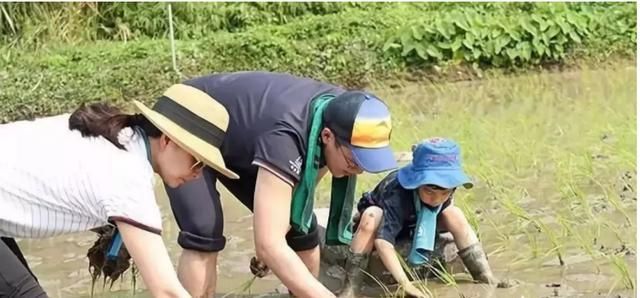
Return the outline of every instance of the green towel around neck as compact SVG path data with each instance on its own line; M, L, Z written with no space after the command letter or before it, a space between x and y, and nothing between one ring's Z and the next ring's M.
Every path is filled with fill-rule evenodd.
M307 234L311 226L313 215L314 196L322 153L322 145L320 141L320 134L323 127L322 122L322 116L327 104L336 96L325 94L319 96L313 100L311 110L311 124L308 141L308 145L300 181L294 190L291 207L291 224L294 229ZM349 245L352 239L351 224L351 218L356 180L355 175L350 177L332 178L330 213L327 225L326 240L327 245Z
M350 245L353 237L352 226L352 217L355 189L357 176L349 176L345 177L332 179L330 211L327 226L325 243L328 245Z

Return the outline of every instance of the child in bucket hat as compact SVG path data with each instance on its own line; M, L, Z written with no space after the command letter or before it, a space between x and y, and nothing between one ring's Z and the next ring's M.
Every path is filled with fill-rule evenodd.
M359 272L366 268L368 254L375 248L388 270L409 295L420 297L424 296L409 280L396 256L395 245L397 240L412 234L412 248L407 258L409 265L416 266L427 263L433 247L438 228L451 232L463 262L475 280L484 283L494 284L498 282L493 275L482 247L461 210L453 205L453 194L458 187L472 188L473 184L462 168L462 159L459 145L454 141L443 138L431 138L414 145L412 162L399 170L389 174L371 192L365 193L359 202L355 227L356 231L351 247L351 253L355 256L348 259L346 264L347 280L339 297L352 297L360 285L363 275Z

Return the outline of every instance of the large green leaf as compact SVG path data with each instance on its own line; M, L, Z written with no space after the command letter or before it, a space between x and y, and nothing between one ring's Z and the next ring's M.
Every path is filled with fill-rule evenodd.
M403 50L401 54L404 57L406 57L411 51L415 49L415 43L409 43L407 44L403 44Z
M556 23L561 29L564 34L568 34L569 30L571 30L571 26L564 21L563 18L560 17L556 19Z
M519 53L516 49L510 48L509 47L506 51L507 54L511 60L514 60L519 57Z
M540 19L539 24L539 28L541 32L545 31L550 26L550 22L547 21L541 18Z
M470 50L465 50L464 53L464 57L466 61L472 61L474 60L473 56L473 52Z
M495 46L494 53L497 54L505 47L510 43L512 39L511 38L509 35L502 35L496 39L495 40Z
M546 32L544 32L540 34L540 38L542 42L545 46L548 46L550 43L550 39Z
M383 46L383 51L387 51L390 49L397 49L402 47L401 44L397 43L395 38L391 38L387 40Z
M531 58L532 49L530 43L526 41L519 44L519 48L521 57L526 61L530 60Z
M438 43L437 41L437 46L442 49L451 49L452 45L450 42L439 41Z
M425 61L429 59L429 55L427 55L427 52L425 48L422 44L416 44L415 49L417 54L421 59L425 60Z
M568 41L568 40L565 35L561 35L563 34L559 35L558 35L555 41L556 41L557 44L561 44L563 45L567 43Z
M543 17L535 13L530 17L539 24L539 29L540 31L544 31L549 27L550 23Z
M562 45L558 44L554 44L553 46L554 52L556 55L556 57L559 53L561 55L564 51L564 47Z
M579 28L585 28L587 27L587 23L585 19L579 14L575 12L571 11L567 14L567 22L574 25Z
M426 52L430 55L428 56L434 57L439 60L442 60L443 56L440 50L432 44L428 44L426 47Z
M475 39L472 33L467 32L463 41L462 42L465 47L471 50L472 48L473 50L474 46Z
M570 30L569 33L570 38L575 42L577 43L581 43L582 42L580 37L579 36L574 30Z
M453 20L454 24L465 31L470 31L470 28L465 17L461 14L459 13L457 13L453 15Z
M435 28L438 33L446 38L446 39L450 39L450 36L448 31L443 20L438 20L435 24Z
M537 14L535 13L531 15L531 18L539 24L542 24L544 21L544 19L540 16Z
M436 32L433 28L433 27L426 24L423 24L422 27L422 29L425 33L425 35L429 34L430 35L436 33Z
M519 32L514 28L507 31L509 35L513 40L520 41L522 40L522 36L521 36L520 32Z
M534 38L533 37L532 44L539 56L542 56L546 47L542 44L539 38Z
M560 27L554 24L553 23L545 33L545 37L546 36L550 39L555 37L560 31Z
M538 34L536 29L530 22L527 18L521 18L520 20L520 24L523 28L524 29L532 35L535 36Z
M483 52L487 54L487 56L491 56L494 54L495 48L495 40L485 40L481 42L481 47Z
M400 37L400 41L403 47L405 47L414 42L410 31L405 31L407 32L403 32Z
M496 38L501 35L502 31L498 28L493 28L491 32L491 38Z
M422 40L423 35L423 31L421 30L419 30L417 26L411 26L410 30L413 38L414 39L419 41Z
M482 51L478 49L474 48L473 50L472 48L473 58L477 60L482 54Z

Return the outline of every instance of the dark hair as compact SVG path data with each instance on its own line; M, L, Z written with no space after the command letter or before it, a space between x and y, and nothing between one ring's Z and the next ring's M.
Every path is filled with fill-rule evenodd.
M436 190L446 190L447 188L442 187L438 185L432 184L426 184L426 186L430 187Z
M118 142L117 135L123 128L137 126L141 128L149 137L156 138L161 136L162 132L156 127L145 117L141 114L124 114L116 107L103 103L95 103L87 106L83 105L74 111L69 118L69 130L79 130L83 137L96 137L101 136L109 141L119 149L125 150L124 146Z
M325 124L327 123L323 123L323 129L328 129L334 136L335 141L334 144L336 148L340 148L338 147L343 146L348 147L349 143L349 142L346 141L341 139L336 135L335 130L330 127L332 126ZM322 139L321 134L318 138L320 143L323 147L324 149L324 144L322 143Z

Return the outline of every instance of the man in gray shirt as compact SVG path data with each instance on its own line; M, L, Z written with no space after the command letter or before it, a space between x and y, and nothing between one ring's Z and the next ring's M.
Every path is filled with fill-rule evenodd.
M223 213L215 183L219 180L239 200L254 213L254 232L257 255L297 297L333 297L332 293L316 280L319 270L319 243L315 217L307 234L290 228L291 205L293 191L303 175L310 130L312 102L321 95L335 96L327 105L322 116L322 129L318 138L322 145L317 182L328 171L335 177L353 176L365 171L374 173L386 171L397 166L389 145L391 130L390 114L385 104L373 95L358 91L346 91L333 85L282 73L256 72L237 72L211 75L188 80L182 83L201 90L222 104L229 113L229 124L220 148L226 167L239 175L238 181L230 179L209 168L204 169L202 178L174 189L167 187L172 209L180 230L178 242L183 249L178 271L181 281L192 295L210 297L215 293L217 253L224 248L226 240L223 234Z

